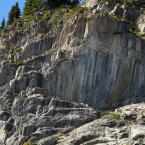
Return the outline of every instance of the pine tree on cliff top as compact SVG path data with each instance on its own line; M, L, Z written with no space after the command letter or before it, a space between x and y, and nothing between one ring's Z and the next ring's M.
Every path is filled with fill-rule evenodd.
M5 27L5 19L3 17L2 23L1 21L0 31L4 29Z
M25 16L28 16L34 14L34 12L35 12L39 10L39 6L41 2L40 0L26 0L25 5L23 12L24 17Z
M14 7L13 5L8 15L8 25L10 25L14 20L13 11Z
M12 7L8 15L8 25L12 24L12 21L13 23L16 19L20 18L21 13L20 10L18 3L18 2L13 6Z
M79 0L26 0L24 9L23 14L24 16L28 16L32 15L37 11L41 10L41 9L43 10L51 8L55 8L61 5L74 5L79 3Z
M15 6L14 7L14 11L13 9L14 13L13 11L15 19L21 18L20 17L21 14L20 9L17 1Z
M61 5L75 5L79 3L79 0L48 0L44 3L48 3L45 5L49 8L53 8Z

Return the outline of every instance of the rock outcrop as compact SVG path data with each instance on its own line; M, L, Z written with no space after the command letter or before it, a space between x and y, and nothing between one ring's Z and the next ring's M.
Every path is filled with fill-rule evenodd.
M107 2L96 0L86 1L86 8L84 5L73 8L67 7L45 12L38 12L33 19L24 20L15 24L2 33L0 39L0 58L1 62L0 71L0 144L11 145L31 145L35 144L42 145L58 144L73 145L91 145L95 144L110 145L133 145L137 144L141 145L145 144L145 117L144 110L145 104L143 103L145 99L145 66L144 13L144 2L140 0L136 1L131 5L125 5L116 0L112 0L112 2Z
M142 114L141 116L140 112L144 112L144 104L145 106L144 102L143 104L134 104L124 107L118 109L113 112L108 113L104 114L101 118L89 123L82 126L76 129L65 136L65 135L59 138L58 144L60 145L64 144L69 145L73 144L92 145L96 144L107 145L127 145L125 144L134 145L134 144L143 145L145 142L145 136L144 138L145 128L140 121L141 119L143 122L144 115Z

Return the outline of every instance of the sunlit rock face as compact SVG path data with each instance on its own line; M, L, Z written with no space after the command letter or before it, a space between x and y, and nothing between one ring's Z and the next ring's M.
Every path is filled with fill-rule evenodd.
M95 6L98 2L98 0L86 0L86 6L90 8Z
M129 32L129 28L127 24L113 20L108 16L104 14L95 14L90 18L86 20L78 17L78 21L80 22L76 28L82 25L81 29L76 29L73 31L69 31L72 24L63 28L61 38L63 40L63 44L60 39L60 46L58 51L64 51L64 56L67 50L70 53L68 59L60 59L61 61L55 65L53 69L49 68L47 70L47 65L43 65L42 72L46 78L44 82L44 87L53 90L53 92L62 97L68 100L75 100L87 103L96 107L100 108L118 105L122 103L128 103L133 101L137 101L144 100L145 94L144 88L145 84L144 67L144 40L135 36ZM76 37L78 42L84 42L79 44L72 47L72 42L76 42ZM68 44L68 34L72 41ZM74 34L80 34L79 36L75 36ZM66 35L67 30L69 33Z
M19 93L33 87L43 87L53 92L53 94L68 100L77 101L86 103L97 108L112 107L126 103L144 100L145 94L144 88L145 84L144 67L144 40L131 33L129 25L121 21L117 21L112 18L113 17L103 13L95 13L86 17L78 16L73 20L62 25L60 25L56 36L50 37L39 37L34 41L33 39L25 42L22 46L22 51L16 58L22 60L25 65L29 67L29 71L21 72L21 79L15 74L19 73L20 65L10 65L6 63L2 63L0 73L1 73L0 82L3 85L11 80L10 89L14 93ZM52 54L48 56L44 56L47 50ZM4 76L8 73L8 77ZM16 71L17 67L19 71Z
M37 25L32 29L33 33L29 33L21 35L21 40L23 43L16 43L21 49L14 57L17 61L11 65L5 62L1 63L0 78L0 85L10 84L9 91L14 94L18 94L30 88L41 87L51 91L55 95L67 100L76 101L86 103L97 108L101 108L114 107L118 105L144 100L145 94L144 88L145 83L144 50L144 45L145 41L140 37L135 36L130 30L130 25L123 21L117 20L111 15L101 12L95 12L91 13L89 11L87 16L75 16L73 20L59 23L57 29L52 36L49 34L42 34L37 31ZM28 70L20 71L21 65L29 68ZM51 25L48 23L45 22L45 26ZM44 25L39 25L39 29ZM13 97L9 99L13 101ZM5 77L6 73L8 77Z
M37 12L34 20L24 20L21 24L17 24L18 30L13 34L14 29L12 25L0 38L0 126L0 144L3 143L7 145L23 145L37 143L38 145L61 144L72 145L81 144L85 145L90 144L98 144L103 143L107 145L144 144L145 106L143 102L145 99L145 53L144 27L144 16L140 7L132 7L133 13L122 4L118 4L116 0L112 3L94 0L90 0L84 5L77 7L77 10L72 8L60 8L60 14L55 11L48 20L44 20L44 15L47 12ZM54 19L59 20L55 23Z
M5 131L3 127L3 123L1 121L0 123L0 144L3 144L5 137Z
M138 25L139 30L143 33L145 32L145 15L141 15L138 19L137 23Z

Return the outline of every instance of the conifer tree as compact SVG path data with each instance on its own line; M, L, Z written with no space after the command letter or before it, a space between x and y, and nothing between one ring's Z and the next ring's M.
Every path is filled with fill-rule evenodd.
M18 3L18 2L13 6L12 7L8 15L8 25L12 24L12 21L13 23L16 19L20 18L21 13L20 10Z
M4 29L5 27L5 20L4 17L1 23L1 29Z
M54 8L62 5L75 5L79 3L79 0L26 0L24 9L23 14L24 16L28 16L33 15L36 11L48 9Z
M17 1L15 7L14 5L14 10L13 11L15 19L21 18L20 17L21 14L20 9Z
M34 14L37 10L38 12L39 8L41 1L39 0L26 0L25 5L23 12L23 13L24 16L28 16Z
M45 0L45 5L49 8L53 8L63 5L75 5L79 3L79 0L47 0L46 2ZM46 5L46 3L47 3L47 4Z
M5 26L5 20L4 17L1 23L0 30L0 31L4 30Z
M14 20L13 11L14 7L13 5L8 15L8 25L10 25Z

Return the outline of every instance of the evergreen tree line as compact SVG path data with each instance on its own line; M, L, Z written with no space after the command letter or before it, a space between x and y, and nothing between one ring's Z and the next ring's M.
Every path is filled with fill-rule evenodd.
M24 8L23 15L26 16L32 15L37 11L41 9L44 10L48 9L52 9L62 5L75 5L79 3L79 0L26 0L25 6Z
M77 5L79 2L79 0L26 0L25 5L23 10L23 14L22 16L26 17L29 16L33 15L36 12L40 10L43 10L52 9L62 5ZM8 15L8 20L7 25L11 25L15 20L20 18L21 16L21 13L18 2L16 2L16 4L12 6L12 7ZM0 26L0 31L2 31L6 26L5 20L3 19Z
M20 9L17 1L16 4L12 6L12 7L8 15L8 20L7 25L11 25L16 19L20 18L21 14ZM4 17L1 23L0 30L1 33L2 29L3 31L6 26L6 23Z

